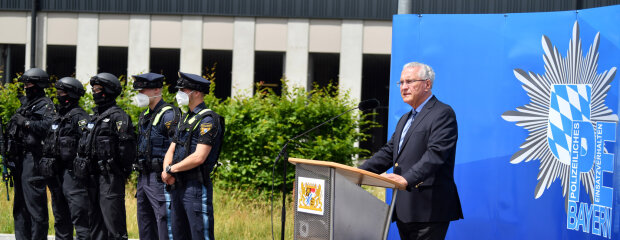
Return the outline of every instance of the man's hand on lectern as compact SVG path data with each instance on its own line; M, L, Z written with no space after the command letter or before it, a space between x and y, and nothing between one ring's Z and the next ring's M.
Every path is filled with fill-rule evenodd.
M384 177L385 177L391 180L401 184L406 187L408 184L408 182L401 176L397 174L390 173L388 174L384 173L380 175Z

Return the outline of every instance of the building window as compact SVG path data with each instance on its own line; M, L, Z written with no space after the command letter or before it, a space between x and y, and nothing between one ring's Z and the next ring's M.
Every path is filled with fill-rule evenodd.
M218 98L223 100L231 96L232 60L232 51L228 50L203 50L203 74L208 73L214 65L215 67L215 96Z
M75 77L76 55L76 46L58 45L47 45L47 58L46 60L47 66L46 70L52 79L57 80L64 77Z
M172 49L154 48L150 48L150 66L151 72L161 74L165 76L165 84L169 86L169 92L175 92L178 91L174 88L178 79L178 72L180 68L180 49Z
M309 66L308 70L309 74L309 79L312 83L309 89L312 89L316 85L319 87L324 87L331 83L337 85L339 81L339 54L335 53L309 53Z
M281 79L283 75L284 63L284 52L255 51L254 82L264 87L272 89L277 95L280 95L282 91Z
M12 81L12 79L16 78L17 74L21 74L24 72L25 60L25 45L11 44L0 44L0 82L4 84L8 80Z
M373 120L381 125L381 127L371 129L365 133L371 134L369 138L365 141L360 142L360 147L369 150L373 153L380 149L387 142L388 107L389 103L390 71L390 55L372 54L364 54L363 57L362 84L362 99L369 99L376 98L381 102L380 107L373 110L378 114L369 117Z
M98 49L98 72L105 72L110 73L118 77L122 76L127 74L128 51L128 47L101 47L101 45Z

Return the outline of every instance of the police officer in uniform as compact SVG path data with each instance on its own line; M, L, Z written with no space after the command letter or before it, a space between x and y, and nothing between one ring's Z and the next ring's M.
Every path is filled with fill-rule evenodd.
M82 177L90 176L89 187L89 197L91 201L91 210L89 214L91 218L91 238L96 239L127 239L125 200L125 182L131 171L131 167L136 155L136 146L133 126L130 118L116 103L115 98L120 95L122 89L117 77L109 73L100 73L90 79L93 93L93 98L96 104L95 113L87 125L88 132L85 137L81 137L78 152L78 157L74 163L74 171Z
M171 196L171 206L172 230L174 239L214 239L214 227L212 196L212 186L210 174L217 161L222 144L222 140L224 133L224 119L220 116L207 108L203 100L204 96L209 90L209 81L197 75L179 72L179 79L177 85L180 89L176 97L179 105L188 105L190 112L184 115L177 129L177 133L165 156L164 164L165 170L161 173L163 181L168 185L172 185Z
M46 187L45 180L39 170L39 162L42 156L43 141L54 117L56 116L52 100L45 96L44 89L50 86L48 73L38 68L33 68L26 71L18 80L24 83L26 97L21 99L22 104L10 121L7 127L8 131L8 148L7 157L15 180L13 214L16 239L46 239L48 227L48 217Z
M165 185L160 178L163 170L163 159L173 137L181 115L181 111L177 107L165 102L162 98L163 75L152 73L147 73L140 75L134 75L134 89L140 91L133 99L134 105L141 107L148 107L140 116L138 126L139 131L138 142L138 153L137 160L133 169L139 171L136 196L137 200L137 214L140 239L171 239L169 212L170 197L168 192L164 191Z
M79 100L85 93L85 89L79 80L69 77L65 77L56 82L57 98L58 102L57 109L59 116L55 118L47 135L43 149L44 156L41 160L40 169L41 174L46 177L52 200L52 209L55 220L54 224L56 239L73 239L73 229L74 225L78 239L90 239L89 218L88 219L89 202L87 189L83 179L77 178L73 172L73 162L77 156L78 142L85 130L90 116L79 106Z

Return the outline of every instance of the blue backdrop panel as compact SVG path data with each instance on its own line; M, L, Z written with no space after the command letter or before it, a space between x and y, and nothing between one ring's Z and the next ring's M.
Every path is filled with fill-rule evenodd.
M592 123L607 121L617 123L618 105L618 76L606 76L612 80L609 84L592 83L606 77L602 74L616 71L620 64L620 6L613 6L578 11L543 13L468 15L395 15L393 21L392 58L388 130L391 136L399 118L412 108L403 102L397 84L403 64L413 61L423 62L434 68L437 76L432 91L440 100L452 106L456 112L459 128L455 174L455 178L461 199L465 219L451 223L447 239L620 239L620 206L616 207L620 201L620 164L615 155L610 155L617 172L601 172L602 187L613 188L613 205L603 210L612 213L609 234L602 234L600 222L584 213L593 213L594 204L584 185L580 184L578 207L584 205L585 211L575 210L573 220L567 218L567 198L563 194L562 177L552 177L549 187L537 192L539 181L541 162L540 157L511 162L511 158L529 138L540 138L545 150L535 148L535 152L547 153L548 161L560 166L568 166L552 155L547 138L547 128L552 110L550 93L554 85L535 86L533 91L541 91L548 105L535 105L546 114L537 120L543 124L534 128L544 130L544 134L530 137L531 133L516 121L509 121L501 115L532 103L532 99L515 73L515 69L522 69L527 77L551 77L551 67L546 66L543 35L547 37L553 49L557 49L557 57L567 58L574 29L578 33L577 40L582 42L574 49L581 49L575 55L583 61L599 32L598 58L579 66L593 65L597 78L578 77L571 81L570 69L584 69L567 64L559 66L562 73L557 89L566 88L592 89L591 99L584 98L583 102L591 101ZM606 153L616 153L616 142L609 141L604 144ZM594 101L605 92L596 86L610 87L603 101ZM572 108L573 113L578 111L589 116L589 107ZM582 220L577 230L567 229L568 221L575 224ZM612 112L604 114L599 111L605 106ZM393 227L389 238L398 239ZM583 137L584 141L593 142L595 138ZM567 110L558 108L559 113L564 115ZM616 132L611 132L612 137L620 138ZM568 133L572 124L565 124ZM593 214L600 216L600 211Z

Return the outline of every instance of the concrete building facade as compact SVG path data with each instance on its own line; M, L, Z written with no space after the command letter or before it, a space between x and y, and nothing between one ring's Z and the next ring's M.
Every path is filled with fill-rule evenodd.
M118 74L130 75L156 70L151 68L150 57L152 49L175 49L180 52L179 59L165 59L176 64L182 72L203 73L206 67L203 63L203 51L216 50L232 52L231 86L229 96L251 96L255 81L255 52L276 52L282 55L282 75L293 85L306 88L312 87L311 73L316 69L309 69L309 56L313 53L330 53L339 55L338 79L331 79L339 82L342 91L350 91L351 97L358 100L362 98L362 60L364 54L389 55L391 50L391 21L383 20L313 19L295 18L236 17L214 16L81 13L39 12L37 16L37 42L35 66L46 69L62 63L49 58L47 49L59 46L75 46L75 67L74 71L76 78L84 82L100 71L109 71L101 67L98 56L101 47L126 48L126 71ZM24 45L24 69L30 68L30 51L31 17L29 12L9 11L2 11L0 15L0 44Z

